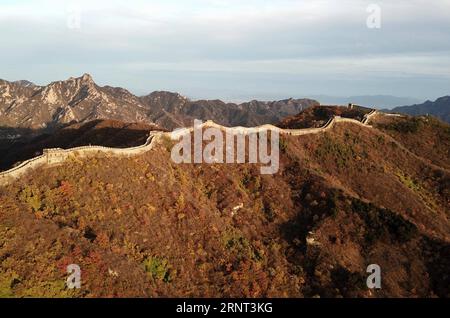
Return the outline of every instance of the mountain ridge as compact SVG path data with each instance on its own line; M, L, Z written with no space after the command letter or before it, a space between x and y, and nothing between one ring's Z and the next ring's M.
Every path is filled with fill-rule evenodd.
M81 123L99 119L105 119L118 120L126 122L142 122L148 124L157 124L167 129L172 129L191 125L194 118L205 120L211 119L223 125L234 126L238 125L251 126L269 123L275 123L286 116L295 114L308 107L319 103L309 99L289 99L268 102L255 100L240 104L228 103L218 100L203 100L193 101L179 94L165 91L156 91L143 96L136 96L124 88L109 86L98 86L90 75L86 73L79 77L71 77L66 80L54 81L43 87L24 80L12 82L0 79L0 126L15 128L27 128L51 130L64 124Z
M428 100L421 104L416 104L408 106L400 106L394 108L390 111L407 114L415 116L420 115L425 115L427 114L432 115L450 124L450 95L446 95L436 99L435 101Z
M83 122L96 119L117 119L129 122L142 121L145 117L145 113L137 103L137 99L131 93L108 88L98 87L89 74L76 78L72 77L64 81L56 81L44 86L24 86L20 83L14 82L0 81L0 124L4 126L30 128L51 128L58 125L76 122Z

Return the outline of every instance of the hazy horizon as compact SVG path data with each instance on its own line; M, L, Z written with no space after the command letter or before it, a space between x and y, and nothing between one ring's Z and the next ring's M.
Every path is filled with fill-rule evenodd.
M123 87L140 96L156 90L175 91L192 98L218 98L229 101L241 101L256 98L270 99L307 97L323 95L340 97L370 95L388 95L410 98L419 101L432 100L450 93L450 42L444 40L450 38L450 0L437 0L432 3L423 0L371 1L344 0L337 3L329 0L311 1L282 0L278 1L189 0L153 1L130 0L125 3L118 1L63 1L49 0L39 1L19 0L0 3L0 24L5 31L0 52L2 63L0 78L8 80L28 80L40 85L90 72L98 84ZM380 28L369 28L366 21L373 13L369 7L375 2L380 9Z
M384 107L393 107L425 102L426 100L417 99L403 96L383 95L369 95L341 96L337 95L333 96L323 94L319 95L310 94L302 95L294 94L290 95L270 94L237 95L239 94L221 95L227 97L221 97L219 92L217 96L212 92L199 96L191 96L179 91L169 91L174 93L178 93L192 100L211 99L219 99L225 102L234 103L245 103L253 100L268 101L282 100L291 98L300 99L304 98L317 100L323 105L345 105L351 102L374 107L380 109ZM39 83L31 81L28 79L16 79L12 80L4 78L0 78L0 80L4 80L12 82L19 81L27 81L39 86L46 86L56 81ZM137 96L144 96L157 91L162 91L158 89L142 93L136 92L126 87L122 87ZM93 78L94 82L102 87L106 85L114 87L117 86L112 83L105 84L97 82L95 78ZM370 103L369 100L386 101L386 105L382 104ZM68 80L66 78L57 80L58 81ZM79 76L71 76L74 77L81 77Z

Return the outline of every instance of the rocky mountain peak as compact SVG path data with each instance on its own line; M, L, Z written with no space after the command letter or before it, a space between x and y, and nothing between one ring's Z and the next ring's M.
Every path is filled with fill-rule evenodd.
M84 82L93 82L93 79L91 75L87 73L84 73L81 77L80 79Z
M90 74L86 73L79 77L71 77L67 80L65 81L57 82L65 85L74 86L78 88L83 87L92 87L96 86L96 84L93 79L93 78Z
M35 129L54 127L74 122L85 122L98 119L109 119L122 120L126 122L138 122L153 123L147 117L144 107L135 96L120 88L101 87L96 84L90 74L86 73L79 77L72 77L66 80L56 81L44 86L29 86L24 82L20 84L5 81L4 85L0 82L0 124L10 127L23 127Z
M437 99L436 102L449 102L450 100L450 95L446 96L444 96Z

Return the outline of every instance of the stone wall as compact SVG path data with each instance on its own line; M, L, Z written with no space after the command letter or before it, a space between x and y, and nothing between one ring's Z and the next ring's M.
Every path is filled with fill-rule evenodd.
M51 149L44 149L43 155L26 161L22 163L18 166L6 171L0 173L0 185L4 185L17 178L27 173L30 169L34 169L44 165L52 165L61 163L67 160L71 156L86 157L98 154L104 154L114 156L130 156L142 154L152 149L156 135L161 134L161 132L151 132L149 137L144 145L130 148L112 148L100 146L85 146L68 149L55 148Z
M152 131L144 145L130 148L112 148L100 146L86 146L67 149L56 148L52 149L44 149L43 155L26 161L11 169L0 173L0 185L4 185L24 175L30 170L46 165L52 165L65 162L70 156L85 157L92 156L98 154L104 154L112 156L125 156L127 157L139 155L149 151L163 138L169 138L173 140L178 140L182 135L193 133L194 127L175 130L174 132L168 132ZM347 122L367 127L369 120L378 113L374 109L365 116L362 122L352 119L336 116L332 118L321 128L291 129L281 129L275 126L269 124L256 127L225 127L217 124L212 121L207 121L200 126L201 128L208 127L214 127L233 134L252 134L270 130L277 131L281 134L285 134L295 136L320 133L332 128L336 122Z

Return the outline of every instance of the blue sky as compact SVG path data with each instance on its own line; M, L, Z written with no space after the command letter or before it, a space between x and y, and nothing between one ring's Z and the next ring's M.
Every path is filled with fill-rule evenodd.
M299 97L318 94L344 96L384 94L429 99L450 94L450 0L392 0L388 1L342 0L273 0L156 0L63 1L59 0L21 1L2 0L0 4L0 26L2 33L0 56L1 65L0 78L11 80L26 79L42 84L90 72L99 84L125 87L137 94L145 94L154 90L176 91L193 98L220 98L228 100L263 98ZM381 9L381 29L371 29L366 26L368 5L376 3Z

